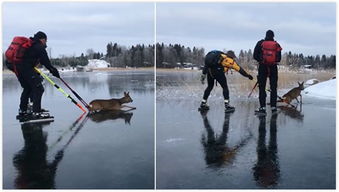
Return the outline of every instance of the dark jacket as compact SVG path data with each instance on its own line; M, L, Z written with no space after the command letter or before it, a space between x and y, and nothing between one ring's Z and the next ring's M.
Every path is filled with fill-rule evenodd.
M274 41L274 39L272 38L267 38L266 36L266 38L259 41L257 43L254 49L253 58L260 63L262 63L263 58L262 57L262 49L261 45L263 42L264 41ZM281 58L281 51L278 51L276 57L277 55L277 62L280 62ZM278 45L280 46L279 43Z
M215 70L223 71L223 66L220 64L221 54L225 54L223 52L215 50L208 52L205 57L205 64L202 72L204 73L202 74L207 74L208 70L208 68L213 68Z
M224 53L220 51L215 50L208 53L205 58L205 65L202 72L203 74L207 74L209 68L211 68L212 73L214 72L223 73L227 72L229 69L233 69L237 71L242 75L246 77L248 77L250 76L243 68L238 65L234 59L228 56Z
M51 64L46 50L46 46L41 43L39 39L35 39L31 37L30 39L33 40L33 43L31 47L25 52L22 63L16 66L23 70L27 69L31 69L38 65L39 63L43 65L49 70L51 71L56 70Z

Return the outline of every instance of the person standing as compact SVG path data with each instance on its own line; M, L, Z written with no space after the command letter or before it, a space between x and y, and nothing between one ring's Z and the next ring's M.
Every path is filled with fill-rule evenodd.
M281 59L281 51L282 49L278 42L274 41L274 33L272 30L268 30L266 33L265 39L258 41L254 49L253 57L259 63L257 80L259 87L259 99L260 107L254 111L255 113L265 115L266 113L266 90L265 92L267 78L271 79L270 80L270 103L272 112L277 112L276 102L277 104L277 94L278 72L278 68L277 66Z
M205 64L204 68L202 72L201 79L202 85L207 75L207 88L205 89L203 97L199 110L208 110L209 106L207 104L207 100L213 88L214 84L214 79L220 84L223 89L224 102L225 108L225 112L232 112L236 109L229 104L229 92L226 78L225 74L229 69L233 69L237 71L242 75L252 80L254 78L249 74L234 61L236 57L233 51L229 50L226 54L220 51L215 50L208 53L205 58Z
M30 37L32 44L25 52L23 56L22 62L15 65L16 67L17 77L23 89L20 100L19 116L27 115L27 109L29 98L31 98L33 102L33 108L32 119L42 119L50 116L48 115L50 114L44 113L46 111L41 109L41 101L44 90L42 83L42 79L40 75L36 72L34 68L39 64L43 65L51 72L54 77L60 78L58 70L54 67L51 64L46 51L47 44L47 35L43 32L39 31L33 36L35 37Z

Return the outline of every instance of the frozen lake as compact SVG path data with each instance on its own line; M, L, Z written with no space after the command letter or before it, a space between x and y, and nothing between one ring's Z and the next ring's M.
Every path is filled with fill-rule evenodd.
M277 115L272 115L269 110L266 118L259 118L254 115L254 111L258 106L258 89L254 92L251 98L247 97L255 82L250 82L237 73L227 76L230 92L231 104L237 109L233 114L225 115L223 111L223 104L222 89L219 85L213 89L208 101L210 109L205 115L197 111L206 85L201 85L199 80L200 72L190 71L183 72L181 71L175 72L157 71L157 102L156 106L157 114L156 131L157 146L156 163L157 189L282 189L335 189L336 173L336 130L336 101L318 99L303 95L304 104L295 110L281 106ZM291 88L297 86L297 81L305 81L309 79L316 78L322 81L330 78L331 74L295 74L291 76L280 74L278 95L282 95Z
M99 114L90 118L82 116L82 111L78 108L66 97L45 80L45 91L42 101L43 108L48 109L55 118L54 122L47 124L21 125L15 118L17 114L20 95L22 90L15 76L11 74L3 74L3 189L24 188L89 189L154 189L154 71L113 71L115 72L65 73L60 74L64 80L88 103L95 99L121 98L124 91L130 92L133 102L128 105L138 108L126 114ZM59 79L51 78L69 94L72 93Z

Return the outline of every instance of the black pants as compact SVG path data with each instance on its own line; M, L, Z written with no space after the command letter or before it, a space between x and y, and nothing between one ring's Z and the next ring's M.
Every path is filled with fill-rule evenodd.
M203 99L206 100L209 96L214 86L214 78L220 84L223 89L223 93L224 99L229 100L229 92L227 84L227 81L222 67L217 69L209 69L209 71L207 73L207 81L208 85L204 92Z
M44 90L44 89L41 82L42 82L41 76L35 72L33 68L31 69L22 69L18 68L18 75L17 77L23 89L20 100L20 106L19 106L22 111L26 111L29 99L30 97L33 103L33 112L39 112L41 109L41 100Z
M259 92L259 97L260 107L265 107L266 105L266 89L265 91L267 79L269 76L270 84L270 91L271 89L270 99L271 107L276 107L277 99L277 88L278 76L278 72L277 65L267 66L268 65L259 64L258 76Z

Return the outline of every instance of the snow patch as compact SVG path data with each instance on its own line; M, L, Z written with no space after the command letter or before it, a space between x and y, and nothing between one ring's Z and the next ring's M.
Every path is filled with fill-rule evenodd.
M304 93L310 96L316 97L324 99L328 99L335 100L336 98L336 79L332 79L327 81L326 81L310 86L305 89L304 88Z
M170 143L174 143L185 140L182 138L168 138L170 139L166 139L165 142Z
M305 83L305 85L306 87L319 83L319 80L315 79L309 79L311 80L307 80Z
M109 67L110 64L107 62L103 60L95 59L92 59L88 60L88 63L87 68L95 69L98 68L105 68Z

